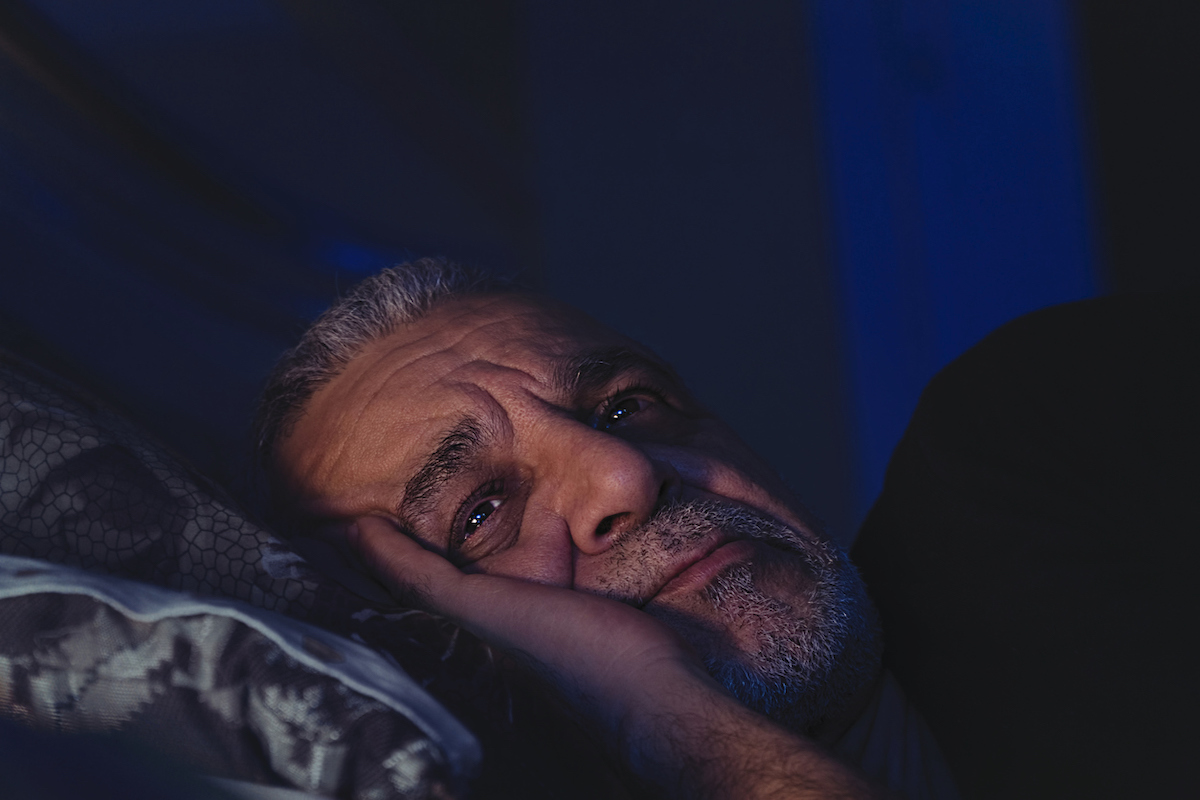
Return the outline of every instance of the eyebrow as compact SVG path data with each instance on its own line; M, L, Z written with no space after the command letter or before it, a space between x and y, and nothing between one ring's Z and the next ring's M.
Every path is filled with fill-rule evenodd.
M472 417L464 417L446 433L418 471L407 481L398 514L405 528L412 529L412 518L421 514L433 504L442 488L454 477L468 468L477 458L484 444L483 430L478 420Z
M626 347L613 347L581 354L567 360L559 367L557 381L562 392L569 397L581 397L600 394L621 374L650 371L671 385L677 385L679 381L672 371L633 349Z

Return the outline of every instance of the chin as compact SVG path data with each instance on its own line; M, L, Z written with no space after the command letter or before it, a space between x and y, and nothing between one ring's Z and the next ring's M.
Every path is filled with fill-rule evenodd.
M882 640L878 618L856 569L846 561L846 573L831 584L819 581L805 593L804 603L793 603L756 587L753 566L736 565L708 587L707 594L730 625L736 627L740 646L732 657L715 655L705 658L709 672L742 702L797 732L809 734L824 723L847 714L849 706L876 680L881 668Z
M681 634L703 658L710 674L746 705L800 734L810 735L829 720L840 719L880 674L882 644L877 615L856 569L839 549L822 543L816 548L794 549L791 544L761 543L764 556L729 566L687 601L670 608L647 609Z
M806 734L830 720L839 720L879 675L882 647L877 615L858 574L845 552L827 539L794 528L761 511L728 502L695 500L665 508L639 529L628 532L606 553L608 579L591 591L636 605L665 623L689 643L706 664L711 674L743 703L798 732ZM711 549L715 541L751 543L749 547ZM681 574L671 567L706 552Z

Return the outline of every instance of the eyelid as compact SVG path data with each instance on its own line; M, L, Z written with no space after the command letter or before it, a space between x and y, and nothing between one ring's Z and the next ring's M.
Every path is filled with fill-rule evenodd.
M494 478L483 483L463 499L452 518L448 541L447 552L453 561L460 566L473 562L504 548L506 539L495 531L497 524L512 527L510 516L520 513L519 493L521 488L504 478ZM488 499L496 499L500 501L492 513L480 525L468 540L463 534L465 523L472 512ZM464 554L468 542L482 541L487 545L476 546L483 551Z
M641 395L646 396L657 402L668 404L663 390L644 384L633 384L617 389L606 396L596 407L589 420L591 427L599 429L601 422L609 411L618 403L630 397Z

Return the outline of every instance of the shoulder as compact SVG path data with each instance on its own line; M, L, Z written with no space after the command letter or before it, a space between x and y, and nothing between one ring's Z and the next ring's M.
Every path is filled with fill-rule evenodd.
M1166 790L1186 777L1176 768L1184 742L1195 741L1187 711L1196 707L1195 682L1187 672L1189 642L1177 634L1200 609L1189 568L1200 555L1193 508L1200 469L1200 305L1196 291L1169 295L1111 297L1044 310L1004 325L932 380L890 465L885 485L853 550L883 620L887 662L933 729L967 795L991 796L987 787L1006 787L1011 796L1054 796L1055 792L1107 797L1136 794L1137 781L1153 776Z
M923 395L914 423L924 423L934 414L950 414L952 422L970 415L973 408L1003 405L1011 411L1034 411L1056 415L1056 403L1066 403L1070 409L1086 406L1094 408L1134 409L1138 404L1159 405L1196 396L1200 380L1200 289L1168 293L1113 296L1052 307L1031 313L1000 327L936 376Z

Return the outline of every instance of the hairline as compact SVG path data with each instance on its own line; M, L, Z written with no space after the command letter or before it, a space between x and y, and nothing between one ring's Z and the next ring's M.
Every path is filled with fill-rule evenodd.
M384 269L362 280L329 307L304 331L296 345L284 352L273 367L260 396L254 423L254 447L257 464L269 473L280 442L288 438L318 392L344 372L349 363L375 343L388 337L402 326L419 321L448 302L465 297L532 292L526 288L479 270L442 259L422 259Z

